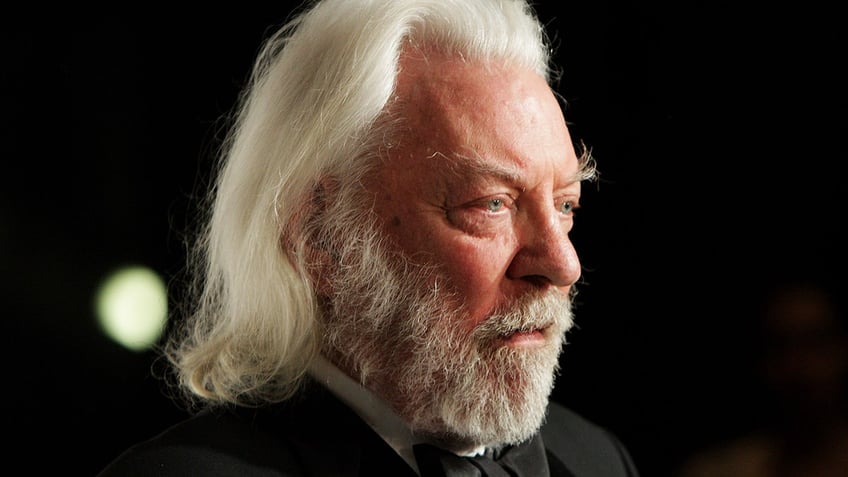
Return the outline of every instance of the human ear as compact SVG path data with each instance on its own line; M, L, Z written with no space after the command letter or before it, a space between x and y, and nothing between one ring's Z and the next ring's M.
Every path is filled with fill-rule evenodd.
M299 202L300 206L292 214L282 232L281 243L289 261L311 285L317 292L319 296L330 296L333 292L332 277L335 273L338 262L338 256L333 251L326 236L326 228L321 224L325 220L326 206L326 198L331 195L336 188L336 183L334 179L325 178L318 181L312 189Z

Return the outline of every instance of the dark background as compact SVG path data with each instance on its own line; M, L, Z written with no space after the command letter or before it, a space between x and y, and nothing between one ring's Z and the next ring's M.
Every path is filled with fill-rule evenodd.
M580 328L571 335L554 397L620 434L646 477L672 475L681 459L702 446L736 435L755 424L761 392L748 373L751 304L775 277L807 275L844 285L843 168L846 126L844 26L834 8L815 3L686 2L630 1L541 2L537 10L554 35L563 75L557 89L568 101L572 133L592 146L601 170L601 183L587 187L574 238L586 269L577 318ZM116 10L39 10L31 5L2 20L2 88L0 249L2 253L4 357L7 433L14 451L39 456L25 462L38 471L90 476L131 443L155 433L183 416L150 375L153 355L128 351L102 337L95 324L91 300L97 283L116 266L140 262L176 280L184 260L183 233L194 214L192 201L207 176L220 133L220 118L230 111L262 38L285 19L289 7L240 4L180 12L154 6Z

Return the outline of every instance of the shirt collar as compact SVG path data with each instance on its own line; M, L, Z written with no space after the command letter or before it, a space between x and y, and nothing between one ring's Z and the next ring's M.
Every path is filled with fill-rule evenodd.
M392 410L388 404L369 390L354 380L323 356L318 356L309 367L309 374L353 410L405 460L413 469L418 470L412 446L423 441L416 438L406 423Z
M427 441L416 436L402 418L395 413L385 401L346 374L323 355L319 355L313 361L309 369L310 376L325 387L353 410L389 445L414 469L418 472L413 446ZM485 447L481 446L466 453L458 454L464 456L476 456L485 453Z

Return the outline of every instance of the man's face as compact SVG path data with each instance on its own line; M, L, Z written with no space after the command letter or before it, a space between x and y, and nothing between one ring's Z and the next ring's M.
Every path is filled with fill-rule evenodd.
M397 105L409 131L387 149L387 160L364 185L373 203L376 233L351 234L349 241L366 243L367 236L378 235L382 242L361 247L368 253L355 252L336 279L335 291L328 301L328 343L341 367L389 402L415 431L457 447L514 443L531 436L542 421L565 333L572 324L568 292L581 273L579 262L568 236L579 199L578 161L558 104L544 79L529 70L487 68L432 54L425 60L408 53L402 60Z
M579 200L578 161L558 103L544 80L533 72L513 69L487 71L483 67L433 55L424 60L409 54L404 58L398 88L403 117L409 118L409 133L401 136L399 145L389 149L385 165L367 186L374 192L376 215L382 219L383 231L406 256L428 264L437 264L450 291L460 297L468 313L463 326L470 332L499 307L510 303L532 291L567 292L580 275L580 263L568 235L573 225L573 211ZM545 343L544 329L504 336L503 346L530 349Z

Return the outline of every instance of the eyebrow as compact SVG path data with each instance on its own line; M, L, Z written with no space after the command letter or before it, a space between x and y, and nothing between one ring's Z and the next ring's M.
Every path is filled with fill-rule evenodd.
M431 158L439 156L446 160L446 168L451 172L461 177L470 173L476 175L495 177L503 181L515 184L521 184L523 176L518 169L505 167L493 164L484 160L478 156L471 156L455 152L450 157L440 152L436 152L428 156ZM582 164L580 164L576 173L569 179L568 183L580 182L587 178Z
M475 175L490 176L495 177L507 182L518 183L521 181L521 175L518 170L495 165L482 159L478 156L471 156L455 152L449 157L437 151L433 156L437 155L441 156L447 160L446 168L458 176L467 175L469 172Z

